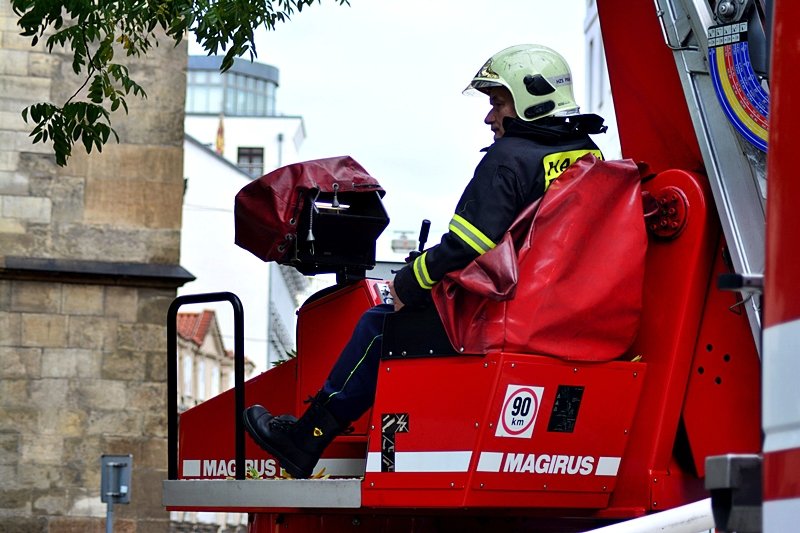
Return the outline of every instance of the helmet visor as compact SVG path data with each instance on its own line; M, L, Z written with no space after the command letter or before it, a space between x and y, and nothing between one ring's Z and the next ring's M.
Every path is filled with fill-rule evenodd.
M485 95L485 91L490 88L505 86L503 84L497 81L483 80L475 78L462 92L462 94L472 96Z

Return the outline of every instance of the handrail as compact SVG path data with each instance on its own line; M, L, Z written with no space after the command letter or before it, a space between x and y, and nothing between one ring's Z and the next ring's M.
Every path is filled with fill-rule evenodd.
M245 451L244 428L242 416L244 409L244 321L244 313L242 303L236 295L230 292L214 292L180 296L175 298L169 308L167 315L167 349L168 423L168 480L178 480L178 386L177 327L177 311L182 305L189 304L227 301L232 304L234 315L234 368L235 448L235 479L245 480Z

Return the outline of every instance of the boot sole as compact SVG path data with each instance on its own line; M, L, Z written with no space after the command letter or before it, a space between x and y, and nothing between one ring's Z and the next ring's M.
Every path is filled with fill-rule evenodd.
M313 469L307 472L302 469L293 462L287 458L279 451L266 441L259 436L247 417L247 410L243 414L244 423L249 435L261 448L277 458L280 464L293 478L300 479L307 479L312 475Z

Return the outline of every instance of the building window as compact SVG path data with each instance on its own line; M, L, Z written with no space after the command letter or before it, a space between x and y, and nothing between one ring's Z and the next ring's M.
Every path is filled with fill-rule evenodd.
M592 112L594 109L594 103L595 99L594 94L596 90L596 75L594 67L594 50L595 46L594 39L590 38L588 42L588 60L587 64L588 68L588 82L589 86L588 95L588 107Z
M223 113L227 116L275 116L275 95L278 85L278 68L265 64L236 58L230 70L223 73L219 69L223 61L223 56L189 56L186 82L186 112L191 114L216 115Z
M266 88L266 115L275 115L275 92L276 86L271 83L267 83Z
M207 71L189 71L187 79L187 112L194 113L219 113L222 109L224 95L220 75L215 72Z
M201 401L207 399L206 394L206 388L205 363L203 360L199 360L197 366L197 399Z
M218 114L223 111L227 116L273 116L275 111L275 83L267 80L235 73L220 74L214 71L197 70L188 72L187 81L186 107L187 113L210 114Z
M608 86L608 77L604 47L601 38L599 49L598 67L599 89L598 103L597 110L603 110L606 93L610 93L610 89Z
M187 355L183 360L183 394L186 396L191 397L193 392L192 382L193 380L193 370L192 357Z
M237 166L252 178L258 178L263 174L264 160L264 152L263 148L257 147L239 147L237 155Z
M274 114L274 83L253 77L234 73L225 74L225 97L224 112L230 116L268 116Z
M210 397L216 397L220 392L221 383L220 370L218 366L214 365L212 368L211 383L211 392Z

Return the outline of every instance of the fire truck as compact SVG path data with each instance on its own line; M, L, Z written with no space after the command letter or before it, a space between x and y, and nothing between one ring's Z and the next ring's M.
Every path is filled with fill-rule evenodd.
M305 399L315 394L362 312L388 299L387 282L365 276L374 261L374 241L387 222L377 191L316 190L295 218L298 236L314 229L314 243L275 241L291 249L286 261L305 273L336 272L338 284L313 296L298 310L297 357L244 383L242 305L232 293L178 297L169 310L169 470L162 497L167 510L248 512L250 532L297 531L584 531L600 527L621 531L795 531L800 508L800 393L794 382L800 374L800 247L798 243L800 181L795 177L791 144L800 106L792 88L799 86L800 4L786 0L596 0L624 158L640 162L644 225L648 234L640 323L631 347L610 361L593 361L503 350L453 355L419 330L385 343L374 407L326 450L317 468L325 475L307 480L282 479L278 463L244 434L241 414L246 405L265 403L273 413L302 413ZM236 387L177 416L175 318L180 305L215 300L230 300L235 314Z

